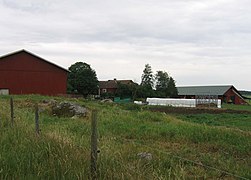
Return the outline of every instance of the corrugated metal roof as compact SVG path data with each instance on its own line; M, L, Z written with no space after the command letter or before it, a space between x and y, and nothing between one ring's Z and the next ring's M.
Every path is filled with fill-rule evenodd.
M178 95L224 95L226 91L230 89L233 86L231 85L227 85L225 86L191 86L181 87L177 87L178 93Z

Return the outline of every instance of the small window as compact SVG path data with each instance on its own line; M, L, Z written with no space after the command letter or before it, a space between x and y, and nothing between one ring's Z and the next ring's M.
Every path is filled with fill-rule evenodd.
M107 89L102 89L102 93L106 93L107 91Z

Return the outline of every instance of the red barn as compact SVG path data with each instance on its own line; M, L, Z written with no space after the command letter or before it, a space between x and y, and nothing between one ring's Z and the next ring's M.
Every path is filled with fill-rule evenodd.
M67 76L68 70L67 70L44 59L40 57L25 50L22 50L6 55L0 57L0 94L30 94L53 95L66 94L67 82Z
M198 96L205 95L205 96L209 95L213 95L218 96L219 100L220 98L222 102L226 103L241 104L245 104L247 103L244 98L236 88L232 85L228 85L226 86L193 86L177 87L178 93L178 95L180 98L195 99L197 95Z

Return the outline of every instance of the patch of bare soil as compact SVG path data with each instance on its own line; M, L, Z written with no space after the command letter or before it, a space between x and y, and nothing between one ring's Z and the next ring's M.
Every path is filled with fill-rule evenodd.
M202 114L206 113L211 114L220 114L224 113L237 114L251 114L251 111L235 110L226 109L210 108L193 108L175 107L152 107L148 110L155 112L160 112L178 114Z

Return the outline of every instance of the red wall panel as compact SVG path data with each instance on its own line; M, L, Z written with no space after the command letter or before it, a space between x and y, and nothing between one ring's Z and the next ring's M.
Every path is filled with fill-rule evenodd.
M0 89L5 88L9 89L10 94L34 94L51 95L66 94L67 80L67 71L64 70L35 56L24 51L20 52L0 59Z
M232 96L234 99L234 104L246 104L245 100L241 97L240 96L240 95L235 92L233 88L232 88L228 90L224 95L226 99L226 102L230 102Z

